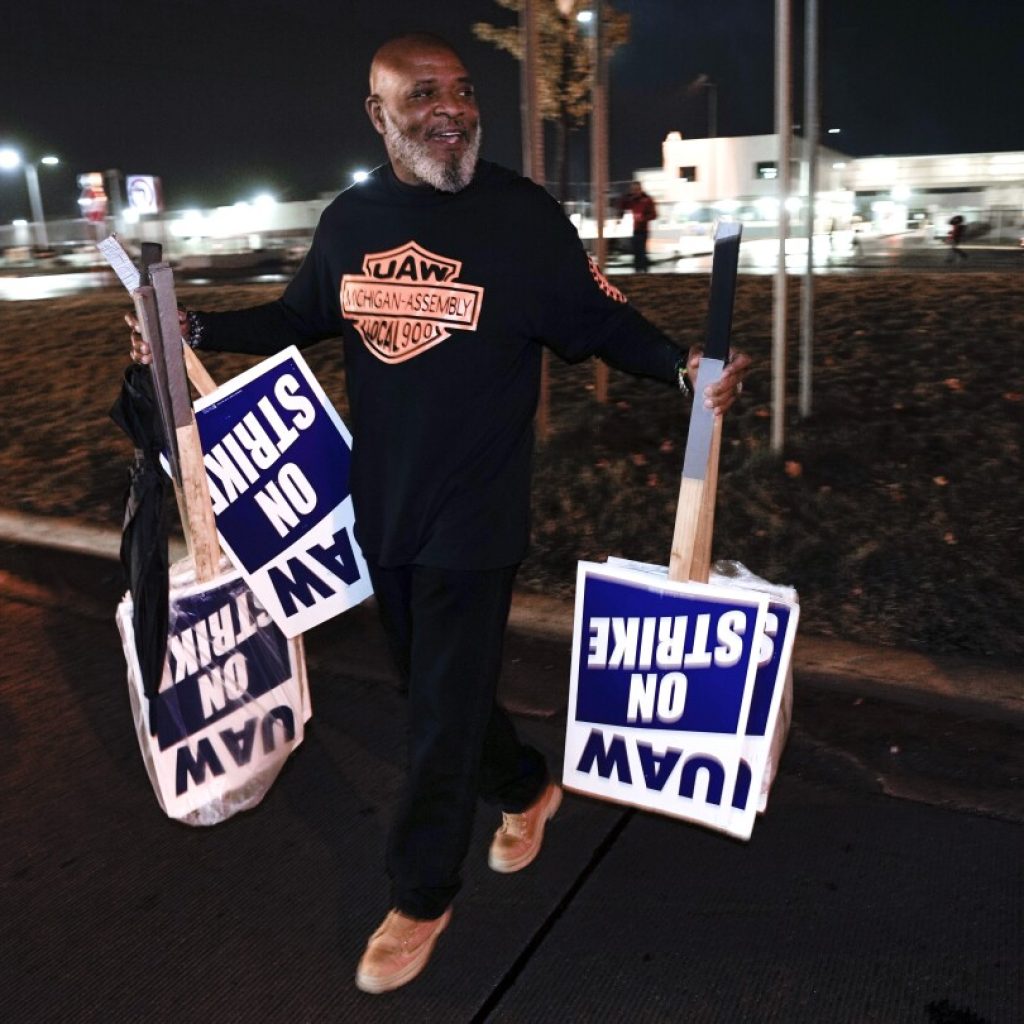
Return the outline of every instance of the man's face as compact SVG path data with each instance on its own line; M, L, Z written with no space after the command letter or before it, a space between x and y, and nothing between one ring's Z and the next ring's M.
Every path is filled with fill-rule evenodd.
M456 54L442 48L411 44L398 48L372 69L371 81L372 95L366 100L366 109L376 130L383 136L390 160L399 179L408 184L429 184L442 191L456 192L466 187L472 179L478 156L480 140L479 113L470 76Z

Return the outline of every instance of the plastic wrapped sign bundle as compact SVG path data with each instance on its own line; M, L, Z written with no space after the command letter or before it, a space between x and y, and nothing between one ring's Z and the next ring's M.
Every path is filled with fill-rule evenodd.
M792 697L790 663L799 610L795 591L762 581L737 563L718 563L708 583L669 581L665 568L612 558L607 564L579 564L563 782L569 789L671 815L746 839L750 837L757 813L764 810L788 730Z
M168 816L191 825L212 825L261 802L292 751L301 743L311 711L301 638L290 640L278 629L236 569L220 573L212 582L196 583L189 563L182 563L171 575L167 653L158 695L151 701L145 697L133 633L131 596L126 594L118 607L117 620L128 666L129 695L142 756L159 803Z

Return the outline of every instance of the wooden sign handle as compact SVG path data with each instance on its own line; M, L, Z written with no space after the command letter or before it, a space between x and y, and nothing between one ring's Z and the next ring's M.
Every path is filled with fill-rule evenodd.
M182 346L185 364L189 380L201 396L205 396L216 390L217 385L193 349L183 342Z
M189 549L193 559L197 582L206 582L216 577L219 567L221 554L199 437L193 413L191 423L177 429L177 438L182 477L182 494L187 517L186 531L189 539Z
M162 361L174 418L182 496L185 513L183 521L198 582L207 582L215 578L219 569L221 553L198 432L189 394L184 351L192 351L182 342L172 270L169 265L161 263L150 267L150 273L159 316L160 346L154 348L154 363Z
M717 488L723 416L714 416L696 403L692 410L669 563L669 580L709 582L712 540ZM742 227L737 223L718 224L715 237L706 344L694 390L697 396L703 396L706 386L719 378L728 358L740 242Z
M715 416L707 469L703 479L696 479L685 476L681 478L680 488L670 556L668 576L670 580L707 582L709 578L722 425L722 417Z

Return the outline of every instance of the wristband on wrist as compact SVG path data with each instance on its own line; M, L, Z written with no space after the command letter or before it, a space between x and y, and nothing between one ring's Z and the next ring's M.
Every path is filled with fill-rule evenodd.
M197 314L193 311L186 311L186 333L184 339L190 348L195 349L200 348L204 327Z
M676 370L679 389L685 396L691 399L694 397L694 391L688 376L688 357L683 357L676 363Z

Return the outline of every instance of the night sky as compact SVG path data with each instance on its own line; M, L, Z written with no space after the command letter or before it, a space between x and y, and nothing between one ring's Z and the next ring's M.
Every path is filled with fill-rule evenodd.
M0 142L39 157L52 152L62 158L60 168L39 167L47 217L75 216L77 172L110 169L161 176L170 209L228 203L270 190L281 199L306 199L346 187L353 169L379 164L383 151L362 110L369 58L384 38L407 29L435 30L456 45L476 79L484 124L484 156L513 167L520 165L518 65L511 57L472 37L473 21L511 24L516 16L490 0L102 0L89 4L41 0L8 0L0 16ZM1011 0L821 0L821 122L843 130L829 141L851 155L1024 150L1021 75L1024 4ZM707 97L687 89L702 72L717 84L719 135L761 134L773 131L773 0L615 0L617 8L632 14L632 40L611 63L611 178L626 179L635 168L660 165L660 143L670 129L693 137L707 134ZM22 173L0 174L0 222L30 215ZM802 119L802 1L794 0L794 121ZM577 181L586 178L586 134L575 136L569 168Z

